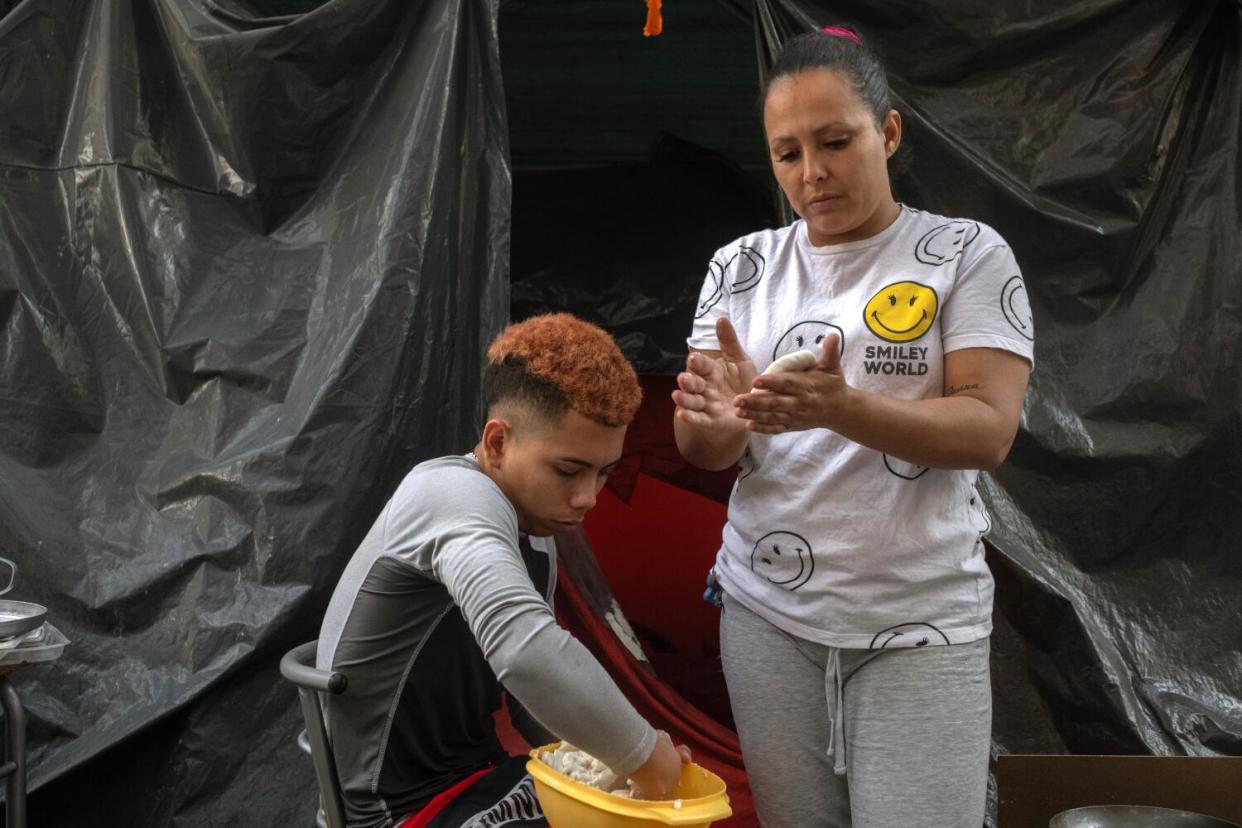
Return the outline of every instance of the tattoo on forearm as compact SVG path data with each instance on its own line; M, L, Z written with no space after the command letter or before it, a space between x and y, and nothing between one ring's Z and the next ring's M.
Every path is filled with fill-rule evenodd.
M958 386L950 387L945 390L944 396L952 396L968 390L973 390L982 388L981 384L965 384Z

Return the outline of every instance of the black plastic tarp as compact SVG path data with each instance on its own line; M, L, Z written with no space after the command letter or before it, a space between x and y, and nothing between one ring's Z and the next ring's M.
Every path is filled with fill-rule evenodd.
M14 597L41 602L73 643L58 663L14 675L30 716L33 825L305 825L313 808L310 766L293 745L298 715L274 665L285 648L314 636L337 572L402 473L416 459L467 447L475 431L481 349L509 314L510 170L495 4L479 0L332 0L306 16L262 20L242 0L0 0L0 552L20 565ZM1242 754L1242 333L1239 135L1242 124L1242 7L1234 0L1195 3L1105 0L1072 3L758 0L754 74L780 38L814 24L852 24L886 56L908 132L900 198L920 208L987 221L1011 242L1022 265L1038 331L1037 362L1020 434L1008 463L983 484L993 513L992 562L999 583L994 659L997 750ZM592 311L655 370L676 362L675 319L659 304L692 297L704 270L633 274L614 245L603 302L591 299L601 283L536 264L525 275L524 297ZM727 171L709 176L726 193L751 192ZM702 182L703 155L688 173L664 172L658 179ZM666 0L666 37L676 37L675 0ZM567 66L565 83L590 83L589 72ZM693 205L666 220L696 222ZM737 233L721 220L719 245Z
M293 744L298 722L292 692L274 669L284 648L315 636L327 596L351 550L412 458L468 448L477 427L477 388L483 348L507 318L509 172L494 9L486 0L338 0L290 22L256 20L245 8L186 0L30 0L5 6L0 35L0 547L20 568L13 597L40 602L72 643L58 663L15 674L30 716L32 825L305 825L313 808L311 768Z

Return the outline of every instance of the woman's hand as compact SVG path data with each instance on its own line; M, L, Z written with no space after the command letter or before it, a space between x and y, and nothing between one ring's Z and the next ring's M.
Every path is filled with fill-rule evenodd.
M836 334L831 334L823 341L823 350L816 364L807 371L784 372L760 375L752 380L753 391L736 395L732 401L735 417L744 422L749 430L764 434L779 434L816 428L833 428L848 403L850 387L846 382L840 364L840 340Z
M717 335L721 350L718 355L702 352L691 353L687 359L687 370L677 376L678 389L671 394L676 405L675 418L686 424L722 432L743 433L747 428L747 422L737 416L733 402L737 395L749 392L757 373L753 362L743 349L729 320L723 317L717 321Z
M994 469L1005 459L1017 431L1031 364L1019 354L992 348L965 348L944 356L944 396L911 400L851 387L845 380L840 365L840 347L834 334L824 341L824 350L815 366L806 372L790 372L758 376L753 382L755 390L734 398L735 415L745 421L752 432L772 434L823 427L859 444L915 464L938 469Z

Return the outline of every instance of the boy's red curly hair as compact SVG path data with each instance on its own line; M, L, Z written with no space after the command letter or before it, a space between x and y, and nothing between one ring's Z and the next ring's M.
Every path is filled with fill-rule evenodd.
M598 327L566 313L539 315L511 325L501 332L489 347L484 382L484 396L488 408L504 399L520 397L542 409L546 414L561 415L567 407L607 427L625 425L632 420L640 404L642 394L635 372L610 335Z

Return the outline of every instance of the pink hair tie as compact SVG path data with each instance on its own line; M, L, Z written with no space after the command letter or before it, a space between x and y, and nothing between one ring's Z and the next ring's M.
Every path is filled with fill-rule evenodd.
M818 32L823 35L837 37L842 37L852 41L862 46L862 40L858 35L851 31L842 27L823 27Z

